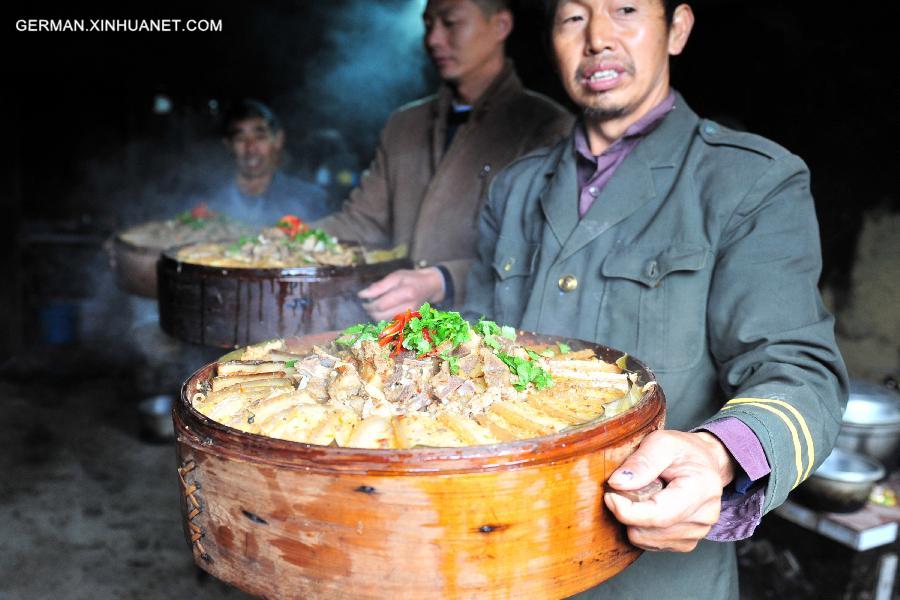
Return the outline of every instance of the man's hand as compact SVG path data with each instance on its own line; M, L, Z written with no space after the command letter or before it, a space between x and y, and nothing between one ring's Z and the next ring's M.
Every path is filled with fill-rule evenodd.
M444 298L444 285L442 272L436 266L417 270L398 270L360 291L357 295L365 301L363 306L374 320L386 320L407 309L416 310L426 301L433 303L441 302Z
M642 502L634 502L614 492L605 493L605 503L619 521L627 526L628 537L633 544L644 549L686 552L692 551L719 519L722 490L734 478L734 467L730 453L714 435L705 432L689 433L661 430L649 434L634 453L613 473L608 482L613 490L636 490L650 483L658 476L667 482L667 486L650 499Z

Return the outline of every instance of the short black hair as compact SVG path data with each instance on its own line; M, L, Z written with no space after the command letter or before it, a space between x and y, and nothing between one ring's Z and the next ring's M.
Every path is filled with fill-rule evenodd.
M492 15L503 10L507 10L512 11L512 9L510 0L472 0L475 4L479 6L486 15Z
M281 122L270 108L262 102L254 99L246 98L238 101L231 106L225 113L222 122L222 133L227 138L231 138L236 132L236 125L240 122L252 118L261 118L265 121L272 133L275 133L282 130Z
M557 7L560 3L560 0L545 0L544 2L547 27L548 32L552 29ZM681 4L687 3L683 0L660 0L663 2L667 23L671 25L675 9Z

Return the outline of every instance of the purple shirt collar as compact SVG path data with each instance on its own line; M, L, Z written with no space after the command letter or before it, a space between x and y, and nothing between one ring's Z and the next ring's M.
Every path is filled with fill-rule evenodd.
M622 151L623 141L629 138L642 137L651 132L668 113L675 108L675 96L674 91L670 90L667 96L647 113L626 129L622 136L598 156L600 156ZM597 156L591 152L583 122L575 130L575 147L579 154L592 162L596 162Z
M578 208L580 217L584 217L616 170L642 138L652 131L675 106L675 94L671 90L666 98L634 123L627 128L623 135L598 156L592 155L583 123L575 128L574 139L576 154L576 167L579 190Z

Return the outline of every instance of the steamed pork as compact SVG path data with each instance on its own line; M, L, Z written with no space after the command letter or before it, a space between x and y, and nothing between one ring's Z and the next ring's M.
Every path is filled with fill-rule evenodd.
M623 372L621 365L603 362L590 351L571 352L564 344L530 348L517 343L515 330L482 320L472 326L456 313L436 310L426 304L417 312L408 311L389 322L361 324L347 329L337 340L303 355L289 353L280 339L245 349L238 359L220 363L213 378L197 387L192 406L211 419L249 433L306 443L368 448L454 447L497 443L546 435L619 414L637 403L643 390L633 375Z
M218 242L193 244L180 249L177 254L178 261L216 267L241 268L285 268L311 266L351 266L365 262L362 250L341 244L336 239L320 229L311 229L296 216L284 215L274 227L265 228L255 235L245 235L232 242Z

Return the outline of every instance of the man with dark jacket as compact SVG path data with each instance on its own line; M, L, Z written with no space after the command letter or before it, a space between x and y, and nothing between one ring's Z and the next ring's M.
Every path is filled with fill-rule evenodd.
M373 163L340 212L314 224L339 237L374 247L406 245L415 269L395 272L359 292L374 319L389 318L404 309L418 307L423 301L454 303L462 301L467 271L477 249L477 217L494 174L517 157L542 146L551 145L570 132L572 116L548 98L524 89L504 53L504 43L513 26L512 15L504 0L431 0L424 11L426 50L444 82L438 93L397 110L383 130Z
M584 112L572 135L559 144L516 161L495 179L480 223L479 259L471 269L464 313L538 332L593 340L634 354L656 372L667 399L667 429L651 433L608 479L612 490L635 490L660 477L667 487L647 501L634 502L617 493L606 493L605 506L626 526L630 541L648 551L620 574L583 594L585 598L737 599L738 593L734 540L750 536L764 513L778 506L829 454L837 433L847 392L846 372L833 338L833 321L822 306L816 285L821 266L818 234L807 169L800 159L770 141L699 118L669 85L669 56L681 53L695 20L689 5L661 0L561 0L552 3L552 44L563 86Z

